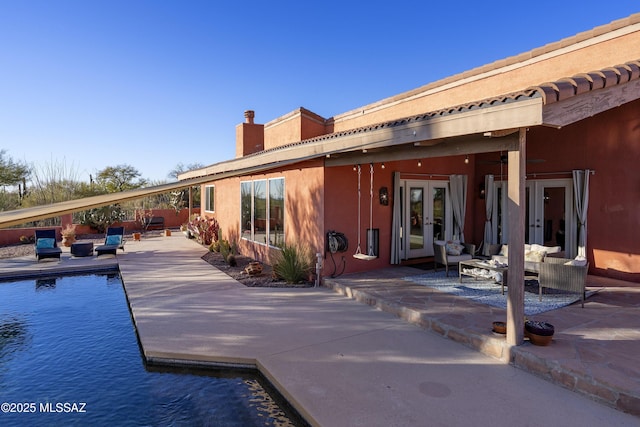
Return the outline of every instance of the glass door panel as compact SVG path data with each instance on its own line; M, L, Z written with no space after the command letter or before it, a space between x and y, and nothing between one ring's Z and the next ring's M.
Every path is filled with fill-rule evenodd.
M451 221L451 213L447 191L447 183L442 181L405 181L404 187L408 196L405 210L406 214L404 218L405 230L409 230L408 240L405 244L405 258L416 258L433 256L433 241L450 239L448 232Z
M423 221L424 217L424 187L410 187L409 192L410 196L409 201L410 204L409 211L411 213L409 227L410 232L409 235L409 247L411 251L424 249L425 245L425 241Z

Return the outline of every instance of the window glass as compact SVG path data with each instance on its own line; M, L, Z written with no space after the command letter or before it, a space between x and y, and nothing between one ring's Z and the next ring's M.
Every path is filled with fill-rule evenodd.
M272 179L241 182L241 228L242 238L269 245L278 246L284 244L284 178L276 178Z
M269 227L268 231L269 235L269 243L273 246L280 246L284 244L284 178L269 179Z
M205 210L207 211L214 212L215 210L215 186L206 186L205 189Z
M253 197L254 215L254 235L253 240L262 243L267 243L267 190L266 188L267 180L254 181Z
M243 238L252 239L252 182L242 182L241 185L241 234Z

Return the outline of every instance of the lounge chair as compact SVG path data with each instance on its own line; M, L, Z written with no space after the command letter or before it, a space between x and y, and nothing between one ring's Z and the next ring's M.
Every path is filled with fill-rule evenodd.
M124 246L125 242L124 235L124 227L109 227L106 232L105 241L104 245L97 246L95 249L97 256L104 254L111 254L115 255L118 249L122 249L124 252Z
M450 266L454 266L458 267L458 263L461 261L467 261L473 259L473 254L475 254L475 245L464 243L450 242L438 240L433 242L434 256L434 271L436 271L439 264L445 266L446 276L448 276Z
M579 294L581 299L581 305L583 309L586 296L586 281L589 265L585 260L583 265L575 265L571 259L549 257L545 257L544 262L540 263L539 282L539 298L542 302L543 288L556 289Z
M56 229L35 229L35 254L38 261L45 258L56 258L59 260L62 252L61 248L57 246L56 235Z

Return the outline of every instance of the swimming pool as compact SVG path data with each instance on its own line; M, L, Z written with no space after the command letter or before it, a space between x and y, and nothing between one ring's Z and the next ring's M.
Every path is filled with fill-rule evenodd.
M155 367L147 367L142 358L119 274L89 274L51 278L44 278L0 283L0 426L38 425L181 426L201 425L214 426L296 426L305 424L256 372Z

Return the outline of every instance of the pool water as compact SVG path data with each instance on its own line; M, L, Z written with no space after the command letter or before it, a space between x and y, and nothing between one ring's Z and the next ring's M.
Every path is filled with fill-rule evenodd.
M0 283L0 425L5 426L49 425L138 426L295 426L305 424L273 391L267 382L254 372L147 367L142 358L120 278L117 274L93 274Z

